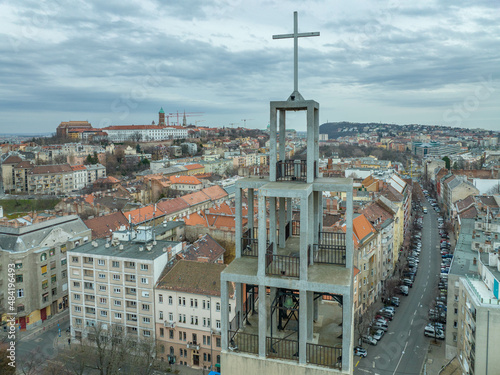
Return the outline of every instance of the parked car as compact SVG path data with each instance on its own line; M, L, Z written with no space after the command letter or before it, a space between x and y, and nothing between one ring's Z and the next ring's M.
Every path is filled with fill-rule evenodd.
M391 299L389 301L392 306L394 306L398 307L400 305L400 301L398 297L391 297Z
M359 346L358 346L354 348L354 356L365 357L367 356L367 350Z
M376 340L371 336L363 336L362 339L363 342L373 345L377 345L377 340Z
M407 279L403 279L402 281L403 285L404 285L411 288L413 284L413 282L409 279L405 278Z
M377 329L373 335L372 336L375 340L380 341L383 336L385 332L386 331L380 330L382 329Z
M409 291L408 286L402 285L399 288L399 289L401 293L402 294L406 296L407 296Z

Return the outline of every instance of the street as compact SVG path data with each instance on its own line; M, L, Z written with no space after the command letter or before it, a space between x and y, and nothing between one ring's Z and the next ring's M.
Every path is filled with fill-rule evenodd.
M411 374L420 374L431 339L424 336L424 328L428 322L428 311L435 297L439 280L441 259L439 249L440 239L437 226L437 214L424 198L421 203L428 209L428 213L423 215L422 242L422 248L418 270L413 287L409 289L408 297L400 296L401 304L396 310L395 318L389 324L389 328L385 335L376 346L364 345L368 352L367 358L354 357L355 368L353 373L357 375L368 374L380 375Z

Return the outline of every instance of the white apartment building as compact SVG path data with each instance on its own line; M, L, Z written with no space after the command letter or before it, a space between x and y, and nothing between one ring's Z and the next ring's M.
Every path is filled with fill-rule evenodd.
M221 343L221 317L220 274L227 266L222 264L180 260L172 268L160 281L155 290L156 337L159 344L159 355L166 361L196 368L213 369L220 363ZM233 290L228 307L231 319L234 317L235 303Z
M103 328L114 326L121 327L126 335L136 335L138 339L155 337L154 305L154 287L168 262L182 247L182 242L154 241L151 228L139 227L138 231L116 232L112 240L98 239L84 245L68 253L68 265L71 333L74 338L79 340L93 334L93 326L100 323Z

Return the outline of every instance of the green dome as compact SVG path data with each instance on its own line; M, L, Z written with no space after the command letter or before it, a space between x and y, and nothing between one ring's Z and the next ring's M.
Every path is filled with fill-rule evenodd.
M164 114L165 113L162 107L161 108L159 112L159 113Z

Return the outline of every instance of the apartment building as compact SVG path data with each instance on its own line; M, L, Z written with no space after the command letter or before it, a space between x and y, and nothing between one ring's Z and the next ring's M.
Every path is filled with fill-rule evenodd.
M7 264L14 264L16 272L16 292L15 306L17 314L16 323L22 330L29 330L40 325L47 319L68 307L68 294L67 251L90 241L91 237L91 232L77 215L69 215L60 217L34 216L30 222L26 220L22 223L4 223L0 228L0 306L7 311Z
M97 239L78 248L68 252L69 295L70 305L71 333L74 338L80 340L94 333L93 326L100 325L106 327L116 326L123 330L125 334L139 338L155 338L154 288L167 264L182 248L182 243L169 241L156 241L151 228L141 226L134 229L114 232L112 240Z
M212 369L220 366L221 342L221 309L220 286L220 274L227 266L223 264L181 260L175 264L159 282L155 290L156 337L159 345L159 356L166 361L195 368ZM234 316L235 301L234 290L231 289L228 304L231 320Z

